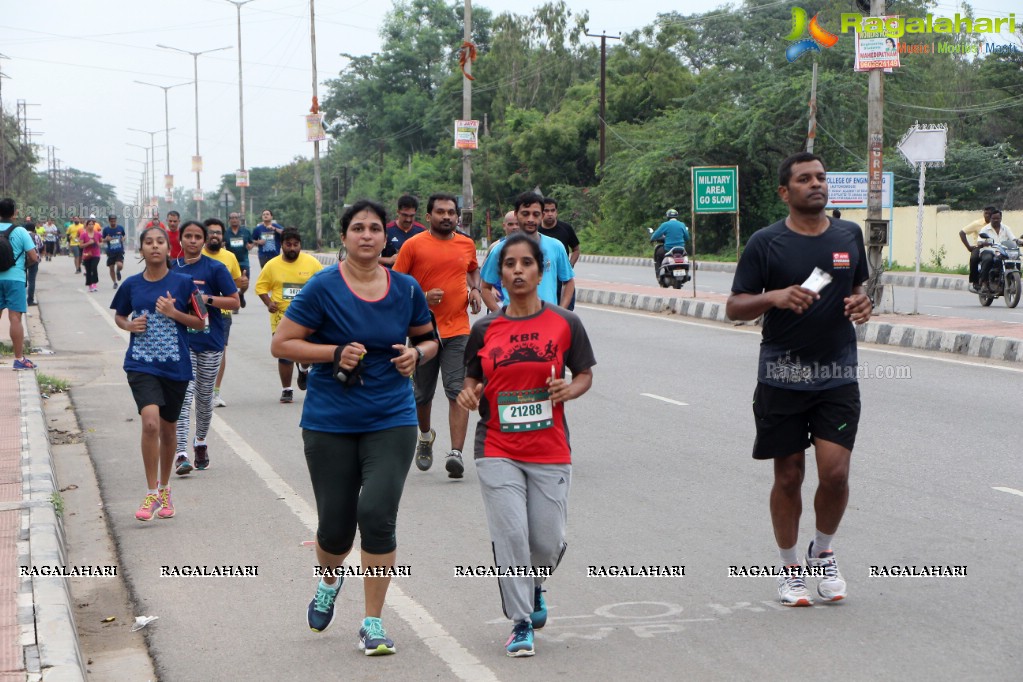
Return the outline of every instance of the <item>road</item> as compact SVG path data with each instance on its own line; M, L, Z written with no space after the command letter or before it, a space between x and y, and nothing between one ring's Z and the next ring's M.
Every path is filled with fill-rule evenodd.
M411 577L395 579L383 619L399 650L396 656L368 660L355 647L362 606L361 584L352 578L343 589L333 627L322 635L309 632L303 616L316 584L312 576L315 513L297 425L304 395L297 391L296 404L281 406L266 314L255 300L235 321L224 395L229 407L217 409L210 443L211 469L172 481L178 514L173 520L138 523L132 516L144 493L137 414L120 365L127 342L110 318L110 281L90 296L62 261L41 273L38 286L46 332L57 355L42 358L42 371L73 377L71 394L97 473L121 562L140 614L160 616L146 631L161 681L212 679L261 680L345 679L790 679L799 668L836 679L1017 679L1021 665L1015 622L1023 608L1023 592L1018 588L1023 540L1023 468L1016 454L1020 369L864 348L860 360L870 371L904 378L862 380L864 413L852 469L850 508L834 545L850 587L847 601L795 610L777 605L774 579L728 577L728 566L776 564L767 508L771 466L750 459L753 429L750 407L759 335L748 329L589 307L579 309L598 358L592 391L568 407L575 461L566 558L549 583L550 624L538 634L534 660L507 659L502 648L509 631L493 578L454 578L454 566L493 563L474 467L461 482L447 479L442 468L410 472L399 518L399 564L411 566ZM869 565L966 565L966 578L869 578ZM160 566L258 565L258 578L160 578ZM587 577L588 566L685 565L684 578ZM800 542L807 543L814 527L808 482ZM436 450L449 445L442 429Z
M919 310L921 314L989 320L1023 324L1023 306L1012 309L1006 308L1003 298L996 299L990 307L982 307L979 303L978 296L964 291L920 288L919 293ZM621 283L657 286L651 266L616 265L592 263L577 263L575 270L578 278L609 283ZM732 273L698 270L696 275L699 292L727 295L730 291L733 278ZM912 287L896 286L894 290L895 311L901 313L912 313L914 292ZM682 289L688 294L692 293L691 282Z

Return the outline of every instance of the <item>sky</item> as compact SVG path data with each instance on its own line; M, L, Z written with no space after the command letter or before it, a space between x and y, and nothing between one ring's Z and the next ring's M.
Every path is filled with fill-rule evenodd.
M62 165L96 173L127 203L134 203L147 151L151 135L130 130L162 131L165 127L163 90L133 83L138 80L165 86L190 83L193 73L192 56L156 46L161 44L195 52L231 46L199 57L199 144L204 163L202 190L216 189L220 176L239 168L239 133L237 9L226 0L36 0L25 2L6 1L0 19L0 43L3 108L13 115L17 100L25 100L34 143L40 145L41 170L46 170L46 147L53 146ZM253 0L241 8L245 123L245 159L247 168L283 165L298 156L312 157L312 144L305 141L304 116L311 106L312 78L308 0ZM323 82L337 74L348 62L340 53L367 54L380 50L379 28L392 4L387 0L315 0L319 98L327 97ZM660 12L698 13L730 3L708 0L565 0L574 13L590 12L589 32L626 33L653 23ZM177 186L196 187L190 161L196 146L194 86L190 84L169 89L169 167ZM1023 11L1016 0L976 0L975 16L1003 17L1018 11L1017 22L1023 23ZM523 14L541 2L474 0L474 6ZM156 193L161 195L166 162L163 131L155 135ZM939 14L954 14L957 5L950 0L939 5Z

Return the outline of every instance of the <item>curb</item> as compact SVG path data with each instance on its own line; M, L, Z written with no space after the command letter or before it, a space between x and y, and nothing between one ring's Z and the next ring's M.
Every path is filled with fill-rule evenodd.
M28 548L19 547L19 559L34 567L67 565L67 544L62 520L55 511L51 498L58 490L38 386L34 372L19 372L21 409L23 497L22 542ZM21 578L19 601L19 613L27 671L37 679L52 681L86 681L86 665L80 648L73 610L68 577L36 576Z
M871 321L856 327L857 340L866 343L949 353L971 357L1023 363L1023 340L1019 339L955 331L931 329L904 324ZM725 316L725 303L678 298L581 288L577 290L577 302L601 305L658 313L674 314L718 322L736 324Z

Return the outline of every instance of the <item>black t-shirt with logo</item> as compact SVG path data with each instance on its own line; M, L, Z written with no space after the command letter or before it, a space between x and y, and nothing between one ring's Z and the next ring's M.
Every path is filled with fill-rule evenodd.
M857 361L856 338L853 324L844 313L845 298L850 296L854 287L862 285L869 276L862 230L856 223L829 218L830 225L822 234L815 236L802 235L788 228L783 220L757 231L750 239L737 266L732 287L732 292L755 294L803 284L817 266L834 279L820 292L820 298L801 314L773 307L765 313L757 381L776 387L799 390L823 390L855 382Z

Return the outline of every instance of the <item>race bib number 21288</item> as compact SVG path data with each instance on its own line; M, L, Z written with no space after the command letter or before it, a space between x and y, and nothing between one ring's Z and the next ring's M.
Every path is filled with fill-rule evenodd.
M553 425L553 407L547 389L534 389L526 391L511 391L498 393L498 407L501 432L517 432L537 430L549 428Z

